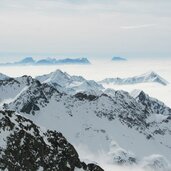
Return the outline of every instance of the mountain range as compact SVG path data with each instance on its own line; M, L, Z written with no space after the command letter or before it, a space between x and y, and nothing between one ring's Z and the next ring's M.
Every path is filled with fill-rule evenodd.
M11 63L1 63L0 65L3 66L18 65L53 65L68 64L90 64L90 61L86 58L80 58L70 59L72 58L61 59L49 58L37 60L37 61L35 60L31 57L27 57L25 58L20 61L15 62Z
M170 83L167 81L159 75L156 73L152 71L153 72L148 72L144 74L137 76L126 78L118 78L120 77L114 78L106 78L103 80L99 81L100 84L107 84L122 85L136 84L141 83L151 83L149 82L153 83L155 83L153 82L158 83L162 85L166 85Z
M112 89L105 89L103 86L96 82L87 80L79 76L72 76L57 69L55 72L34 78L29 76L25 76L14 78L7 78L3 80L0 80L1 108L4 111L14 111L23 117L28 119L36 125L51 130L55 130L62 133L67 139L72 144L76 147L81 144L87 146L89 150L98 155L99 150L103 151L108 158L109 156L111 164L124 165L141 165L142 168L152 169L156 171L169 171L170 167L171 155L170 151L171 147L171 109L159 100L151 97L143 91L135 91L129 94L128 92L122 91L116 91Z
M61 91L62 92L69 94L74 94L77 92L82 92L86 91L86 93L93 94L100 94L104 88L102 85L97 83L93 80L87 80L81 76L72 76L65 72L63 72L60 70L56 70L56 71L49 74L44 75L36 77L36 79L40 81L42 83L46 83L53 86L55 88Z

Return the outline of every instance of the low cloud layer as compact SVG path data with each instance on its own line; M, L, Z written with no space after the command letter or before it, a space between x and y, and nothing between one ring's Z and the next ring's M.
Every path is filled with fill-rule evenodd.
M100 152L95 154L93 152L89 150L86 146L82 145L77 145L79 146L75 146L82 160L87 162L88 163L92 162L97 164L101 166L105 171L144 171L170 171L171 167L170 163L164 157L159 155L154 155L156 154L146 157L144 157L142 161L139 161L139 163L131 165L119 165L115 164L112 160L112 156L109 156L106 152L102 151L98 151Z

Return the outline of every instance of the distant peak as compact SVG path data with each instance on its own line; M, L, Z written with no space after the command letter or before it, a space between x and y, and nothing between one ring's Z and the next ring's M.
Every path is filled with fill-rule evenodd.
M71 64L80 64L78 65L87 64L91 64L89 60L86 58L69 58L59 59L48 57L49 58L44 58L37 60L35 60L31 57L27 57L23 59L22 60L11 63L0 63L0 65L5 65L3 66L8 65L56 65Z
M146 72L145 74L142 74L148 76L154 76L152 77L156 76L159 76L156 72L152 71L148 71L150 72Z
M151 79L151 81L161 83L159 84L167 85L169 82L160 76L160 75L153 71L149 71L151 72L148 72L142 75L143 76L147 79Z
M152 71L151 70L150 75L158 75L156 72Z
M27 57L18 62L15 63L17 64L34 64L35 62L35 60L31 57Z
M153 71L149 71L151 72L148 72L144 74L136 76L125 78L117 78L119 77L113 78L107 78L99 82L101 83L110 84L110 83L118 85L127 85L131 84L146 83L157 83L161 84L165 86L170 83L155 72Z
M33 58L31 57L26 57L23 59L27 60L25 59L29 60L33 60Z
M59 74L57 73L63 74L65 73L61 70L60 69L56 69L53 73Z
M84 58L80 58L80 60L86 61L90 62L89 61L87 58L83 57Z
M35 62L33 58L31 57L28 57L24 58L24 59L19 62L21 63L34 63Z
M126 61L128 59L121 57L114 57L113 56L112 61Z
M55 71L51 73L49 78L51 81L52 82L64 82L62 81L66 82L63 80L68 80L69 79L69 75L68 74L64 72L59 69L55 70Z

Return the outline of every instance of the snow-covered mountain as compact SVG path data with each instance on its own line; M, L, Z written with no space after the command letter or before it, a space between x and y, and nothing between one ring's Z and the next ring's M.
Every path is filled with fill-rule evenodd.
M138 163L143 160L144 156L149 156L156 153L156 149L160 149L160 155L164 156L170 160L171 158L169 151L170 148L171 132L170 128L171 124L171 120L170 115L165 115L153 113L151 113L151 109L147 109L139 102L138 102L126 92L122 91L116 91L110 96L106 94L91 97L82 93L77 94L73 96L59 93L57 90L47 84L37 84L33 84L21 93L19 97L12 102L4 105L5 109L15 110L21 114L34 114L32 115L26 115L36 123L48 128L58 130L64 134L72 143L77 145L81 143L88 146L92 151L96 152L100 149L103 149L112 158L114 163L125 164ZM111 144L116 140L121 151L115 150ZM142 145L149 147L142 150L140 147ZM159 115L162 119L158 119Z
M131 92L131 94L137 101L137 102L142 104L145 108L146 109L151 110L151 113L156 113L164 115L171 115L171 109L168 107L162 102L157 99L151 97L147 94L144 92L140 90L135 90Z
M170 83L156 73L154 72L148 72L142 75L126 78L107 78L101 81L98 82L101 84L109 84L124 85L132 84L143 83L158 83L164 85L168 85L166 84Z
M8 77L8 76L1 73L0 74L0 81L9 79L11 77Z
M90 94L90 92L83 91L79 92L79 91L72 94L61 91L63 88L67 88L79 82L80 84L86 80L82 77L78 76L71 76L58 70L57 71L34 79L26 76L14 79L12 82L7 83L7 81L0 85L0 90L7 88L6 91L12 89L16 95L11 100L3 105L3 109L13 110L24 116L26 116L37 124L49 129L62 132L67 139L76 147L80 145L84 145L97 155L101 150L110 158L112 163L117 164L132 165L141 164L145 167L152 167L163 166L154 170L159 171L169 171L169 161L171 161L171 156L170 152L171 146L171 109L157 100L146 95L144 100L139 93L130 94L124 91L116 91L112 89L107 89L98 94ZM9 86L3 86L4 83ZM22 86L18 86L20 83Z
M0 102L13 99L14 98L17 96L29 86L33 83L38 81L29 76L23 76L21 77L5 79L0 81Z
M60 70L56 70L56 71L46 75L36 77L36 79L40 81L42 83L46 83L53 86L60 91L63 92L70 94L74 94L78 92L84 92L92 94L100 94L104 88L103 86L99 84L92 80L87 80L85 79L81 76L72 76L66 73L67 72L63 72Z
M15 114L14 112L8 111L0 111L0 132L1 136L0 143L0 170L17 171L21 170L24 171L38 171L42 170L51 171L104 171L100 167L94 164L90 164L86 165L85 163L80 161L78 154L72 145L64 138L62 134L56 131L47 130L39 127L30 120L20 115Z
M14 63L15 66L15 64L26 65L33 65L36 61L31 57L27 57L25 58L20 61Z

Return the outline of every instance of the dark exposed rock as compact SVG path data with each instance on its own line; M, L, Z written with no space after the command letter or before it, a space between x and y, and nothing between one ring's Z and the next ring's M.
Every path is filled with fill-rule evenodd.
M35 171L39 170L50 171L73 171L77 168L81 168L86 171L104 171L98 165L92 164L87 165L79 160L78 154L72 145L65 139L61 133L54 131L49 130L43 131L36 125L30 120L23 117L24 116L17 115L11 111L0 111L0 132L2 135L5 131L5 137L3 137L4 143L7 145L3 146L4 145L0 146L0 170L17 171Z
M94 95L89 95L82 93L78 93L74 95L76 96L75 97L79 99L80 100L87 100L92 101L96 99L98 97Z
M8 84L9 85L11 85L15 83L18 84L18 87L20 83L16 80L14 78L10 78L6 80L0 80L0 86L4 86Z
M93 171L103 171L100 167L94 164L88 164L88 170Z
M18 111L23 113L30 114L35 114L35 112L40 110L40 107L42 107L46 106L49 102L49 101L52 96L52 95L56 93L59 96L63 95L62 94L54 88L51 86L46 84L42 84L38 81L36 80L24 91L19 95L21 96L17 98L16 98L14 102L17 107ZM4 104L3 107L5 109L9 109L7 104ZM20 97L22 97L23 98L22 101ZM15 110L17 109L12 109Z
M142 104L145 108L146 111L147 109L150 113L159 114L170 115L171 117L171 108L167 107L164 103L156 99L151 97L144 92L142 91L140 91L138 95L135 98L137 101L138 102Z

